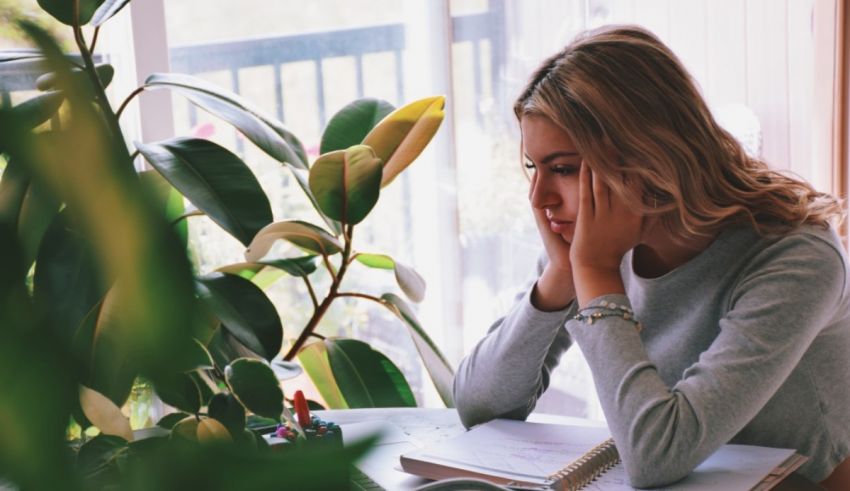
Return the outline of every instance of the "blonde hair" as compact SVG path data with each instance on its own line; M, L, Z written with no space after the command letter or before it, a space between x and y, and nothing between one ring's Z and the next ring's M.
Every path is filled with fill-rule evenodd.
M763 235L780 235L806 222L828 227L829 221L842 215L841 205L835 197L817 191L808 183L769 169L765 162L747 155L738 141L717 124L693 80L673 52L651 33L637 26L609 26L583 33L563 50L546 60L534 74L513 107L518 120L529 115L544 116L567 132L591 169L643 214L659 216L665 227L679 238L706 236L731 223L748 221Z

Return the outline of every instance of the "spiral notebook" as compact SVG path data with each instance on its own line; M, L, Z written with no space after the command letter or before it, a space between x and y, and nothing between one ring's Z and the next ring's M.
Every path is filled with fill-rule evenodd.
M432 446L402 455L399 462L405 472L432 479L467 477L479 478L516 489L549 490L572 490L587 489L603 491L631 490L614 443L607 428L559 425L498 419L477 426L465 433ZM724 445L685 479L664 489L696 491L717 489L768 490L805 462L806 458L797 454L793 450L741 445Z

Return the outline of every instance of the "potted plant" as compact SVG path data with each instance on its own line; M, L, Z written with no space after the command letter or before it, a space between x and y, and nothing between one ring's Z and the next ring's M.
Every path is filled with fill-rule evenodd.
M299 452L282 464L264 452L262 439L246 429L246 413L291 421L279 384L267 362L277 356L282 344L282 326L273 306L255 280L262 271L274 268L308 280L321 264L334 281L322 300L311 292L314 315L283 358L290 361L297 355L326 398L337 406L415 404L397 368L367 344L351 339L327 339L305 345L332 301L350 295L375 301L399 316L410 331L442 397L450 405L451 368L400 296L340 291L340 283L352 263L393 270L403 290L416 301L425 289L417 274L387 256L357 252L353 246L354 226L367 216L384 186L416 158L440 125L443 101L440 97L421 100L396 110L382 101L361 100L343 109L329 124L322 141L322 155L310 166L301 142L284 127L236 95L186 75L156 74L113 111L103 90L112 76L112 67L95 65L81 25L99 26L126 5L128 0L39 0L44 10L73 28L81 61L67 58L47 34L33 24L21 23L40 51L15 53L3 60L30 60L46 72L37 82L44 93L0 114L0 152L8 162L0 183L0 361L4 391L0 404L6 434L0 444L0 474L25 487L84 486L93 483L139 483L175 488L193 470L203 470L213 488L237 478L249 488L287 479L307 486L319 483L311 471L340 480L348 464L363 448L340 451ZM127 103L137 92L168 87L230 123L259 147L291 170L324 221L324 227L299 221L272 222L268 201L245 163L230 151L210 141L190 137L134 144L135 151L128 150L118 120ZM218 274L195 276L186 255L185 219L201 211L247 246L245 263L223 266ZM150 381L161 399L184 412L161 421L169 434L136 442L120 409L138 376ZM85 427L92 423L102 433L70 453L60 443L70 417ZM265 258L272 241L286 240L305 253L295 257ZM132 165L137 151L156 169L138 174ZM365 384L346 381L351 369L371 374ZM186 213L183 197L198 209Z

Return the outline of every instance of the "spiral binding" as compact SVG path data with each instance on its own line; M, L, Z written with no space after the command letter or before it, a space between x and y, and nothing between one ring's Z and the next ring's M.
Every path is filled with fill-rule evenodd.
M566 491L577 491L588 485L600 475L616 465L620 461L619 454L613 439L609 439L596 446L565 468L548 477L562 489Z

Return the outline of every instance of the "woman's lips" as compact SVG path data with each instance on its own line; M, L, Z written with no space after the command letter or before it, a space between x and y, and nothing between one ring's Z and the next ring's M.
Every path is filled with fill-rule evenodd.
M549 221L550 228L554 233L561 234L569 232L572 228L573 222L569 221L563 221L550 218Z

